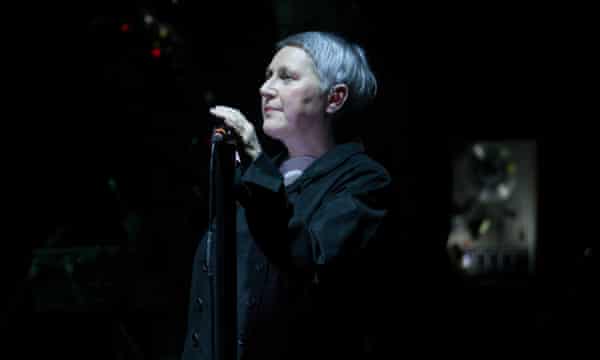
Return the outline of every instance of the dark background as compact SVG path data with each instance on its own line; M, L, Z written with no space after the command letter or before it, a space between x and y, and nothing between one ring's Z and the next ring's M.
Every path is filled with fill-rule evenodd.
M575 111L564 117L562 99L554 91L564 91L556 47L561 38L560 21L549 25L536 11L476 9L478 17L460 16L462 9L429 9L422 18L406 8L363 1L289 1L219 2L138 0L33 5L12 18L19 36L15 46L6 48L9 74L15 122L23 128L24 137L13 149L24 189L16 194L25 209L16 211L24 221L7 241L3 257L7 288L2 314L7 343L23 356L34 355L114 359L176 359L183 343L192 255L207 220L208 105L221 104L240 108L251 120L259 119L259 89L276 40L288 34L306 30L335 31L363 44L379 82L379 95L365 119L364 138L369 153L387 167L395 181L389 251L380 281L386 288L376 318L376 351L390 350L400 356L416 350L426 354L437 350L468 357L505 350L543 352L558 347L587 352L592 329L597 325L596 278L592 276L593 212L583 212L583 205L594 204L593 133L562 131L578 119ZM535 140L538 146L539 212L538 264L532 276L513 283L472 284L456 275L448 264L445 248L449 225L452 153L467 141L517 139ZM144 8L172 29L158 58L150 55L157 28L145 28L142 15ZM277 147L265 139L268 150Z

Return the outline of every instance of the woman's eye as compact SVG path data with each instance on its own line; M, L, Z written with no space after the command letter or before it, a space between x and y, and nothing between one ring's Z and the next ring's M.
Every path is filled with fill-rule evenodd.
M294 78L289 74L287 73L282 73L281 75L280 73L280 78L283 80L290 80Z

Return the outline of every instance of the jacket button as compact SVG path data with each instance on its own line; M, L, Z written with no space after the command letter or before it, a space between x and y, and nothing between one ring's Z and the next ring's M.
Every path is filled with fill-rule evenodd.
M197 297L195 301L196 305L197 311L201 312L203 311L203 307L204 303L203 299L199 297Z
M198 332L194 332L192 336L193 343L193 347L195 348L198 348L200 345L200 334Z

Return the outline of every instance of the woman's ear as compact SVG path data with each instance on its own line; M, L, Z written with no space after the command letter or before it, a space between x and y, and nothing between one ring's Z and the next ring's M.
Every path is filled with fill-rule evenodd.
M328 114L332 114L340 110L344 104L347 99L349 94L349 90L347 84L338 84L333 86L330 91L328 96L327 103L326 111Z

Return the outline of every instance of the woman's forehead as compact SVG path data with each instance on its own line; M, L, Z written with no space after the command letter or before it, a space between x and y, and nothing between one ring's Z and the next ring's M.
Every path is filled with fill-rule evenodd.
M278 68L285 67L295 71L310 70L315 70L315 65L309 54L300 47L292 46L285 46L276 53L271 62L268 68L272 70Z

